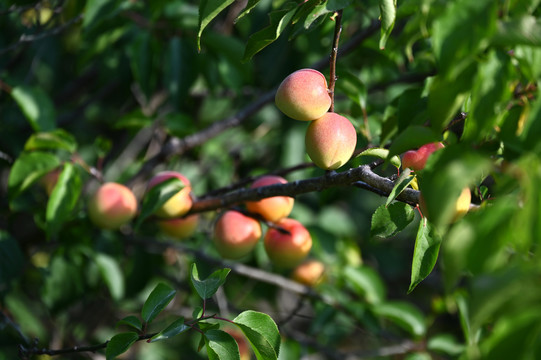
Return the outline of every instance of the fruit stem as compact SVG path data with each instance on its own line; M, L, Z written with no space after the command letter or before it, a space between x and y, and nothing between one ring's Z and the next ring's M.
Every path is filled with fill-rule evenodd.
M331 98L331 103L329 111L332 112L334 111L334 93L335 83L337 79L336 72L336 64L338 49L338 45L340 36L342 29L341 18L342 20L342 10L338 10L333 16L332 18L335 22L335 27L333 40L331 52L330 57L330 66L329 89L329 94Z

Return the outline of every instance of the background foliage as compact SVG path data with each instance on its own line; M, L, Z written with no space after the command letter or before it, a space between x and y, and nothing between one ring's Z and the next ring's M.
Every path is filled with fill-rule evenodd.
M541 359L541 224L541 144L541 102L538 96L541 47L539 0L419 0L387 1L309 0L303 3L282 1L192 1L62 0L0 2L0 359L16 358L18 347L56 349L103 343L126 329L114 326L121 319L137 330L135 319L158 284L176 290L174 298L154 320L147 333L163 331L176 317L195 319L201 299L191 281L191 263L197 263L203 278L221 268L232 268L226 282L206 303L207 311L231 319L249 309L268 314L277 323L281 336L281 359L436 358ZM159 233L151 218L121 231L101 231L88 222L85 201L103 179L128 184L141 200L148 177L163 169L180 171L192 181L195 196L202 199L219 189L265 173L281 171L291 181L326 175L306 162L304 139L305 123L285 118L272 103L274 89L286 75L300 68L315 67L329 75L328 61L339 10L343 26L336 72L335 111L348 116L359 133L357 149L386 148L384 159L431 141L444 140L446 148L434 154L417 178L432 218L427 224L406 202L388 202L376 185L367 190L363 181L297 196L292 216L308 227L315 243L310 256L327 264L326 280L314 290L288 280L289 273L273 268L261 247L241 263L221 262L209 239L215 211L206 211L197 235L179 244ZM127 356L135 359L206 358L205 350L198 352L199 333L179 327L179 335L158 343L135 342L138 332L127 332L120 343L134 343ZM477 207L457 223L449 224L454 200L465 185L471 187ZM56 167L62 171L56 186L49 197L39 179ZM392 177L397 169L386 163L375 168L380 175ZM354 168L378 157L361 156L351 160L347 167ZM69 356L89 359L94 353L77 353Z

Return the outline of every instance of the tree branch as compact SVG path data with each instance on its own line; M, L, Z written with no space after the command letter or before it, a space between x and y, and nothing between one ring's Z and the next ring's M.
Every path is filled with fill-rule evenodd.
M289 196L294 197L298 195L313 192L318 192L332 187L341 186L355 186L364 188L377 193L383 196L388 196L391 192L394 186L394 182L373 172L369 165L363 165L343 172L329 172L322 176L281 184L277 184L255 188L244 188L232 191L228 193L215 196L206 197L195 201L189 214L203 212L225 208L247 201L254 201L269 197L278 196ZM418 203L419 192L415 190L407 188L396 199L414 206Z
M340 10L335 13L334 19L335 23L335 27L331 52L330 56L329 67L330 71L329 82L329 93L331 97L331 105L329 111L332 112L334 111L334 97L335 83L337 79L336 72L336 63L338 52L338 47L340 35L342 31L342 22L341 24L342 16L342 10Z

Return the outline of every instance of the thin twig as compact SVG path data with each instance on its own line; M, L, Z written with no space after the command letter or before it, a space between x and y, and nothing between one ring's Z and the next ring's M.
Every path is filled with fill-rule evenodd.
M329 80L329 94L331 98L331 103L329 111L332 112L334 111L334 97L335 83L337 79L336 72L336 63L338 52L338 47L340 35L342 31L342 22L341 24L342 16L342 10L340 10L335 13L334 19L335 23L335 27L332 46L330 57L329 66L330 73Z

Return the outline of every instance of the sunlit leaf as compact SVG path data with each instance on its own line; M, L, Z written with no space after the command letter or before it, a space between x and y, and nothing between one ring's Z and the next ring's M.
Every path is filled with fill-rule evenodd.
M437 260L442 239L440 234L438 234L431 224L424 217L420 222L416 238L412 262L410 286L409 287L408 292L410 292L423 280L432 272Z
M276 324L269 315L250 310L249 311L245 311L238 315L233 321L242 331L249 341L258 360L277 360L280 350L281 338Z
M176 293L174 289L167 285L163 283L159 283L153 290L145 302L141 311L141 316L144 322L149 323L165 308L174 297Z

